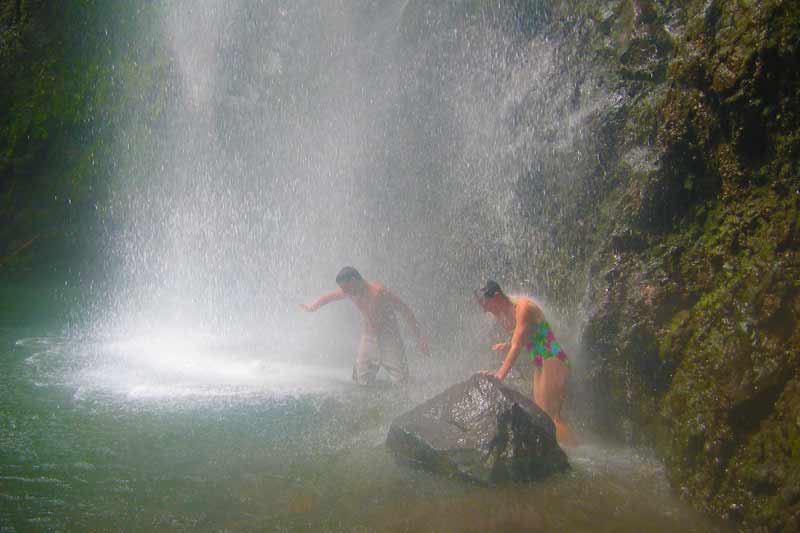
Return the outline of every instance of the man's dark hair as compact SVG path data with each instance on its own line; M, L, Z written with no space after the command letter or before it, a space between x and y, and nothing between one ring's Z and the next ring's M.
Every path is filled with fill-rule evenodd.
M497 282L491 279L488 279L485 284L483 288L481 288L479 292L482 297L487 299L492 297L497 294L504 294L501 288Z
M361 275L355 268L348 266L342 268L339 272L336 277L336 282L339 286L343 283L351 281L359 281L363 280Z

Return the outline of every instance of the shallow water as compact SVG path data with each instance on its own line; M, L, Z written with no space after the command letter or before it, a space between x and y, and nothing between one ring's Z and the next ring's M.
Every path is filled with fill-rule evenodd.
M209 336L183 334L172 338L98 339L56 336L57 322L33 324L8 304L0 321L0 519L3 531L54 530L181 530L470 531L560 530L577 531L706 531L717 528L674 498L658 462L635 450L586 445L570 452L572 471L536 484L483 487L455 479L446 479L396 464L383 442L392 417L441 389L448 376L444 368L406 391L383 388L363 391L350 384L350 368L291 362L255 343L235 343Z

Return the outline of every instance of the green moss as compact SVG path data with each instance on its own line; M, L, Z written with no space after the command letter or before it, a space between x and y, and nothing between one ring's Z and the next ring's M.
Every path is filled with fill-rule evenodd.
M659 421L640 425L663 456L676 488L698 507L753 527L790 528L798 521L798 495L792 492L789 472L797 471L797 443L796 384L800 346L797 321L800 284L798 221L798 102L800 83L789 61L798 59L798 35L796 6L784 3L694 2L686 9L684 35L677 41L663 91L632 106L621 129L630 144L654 140L659 152L659 168L648 173L626 173L616 210L637 226L650 246L635 253L597 255L614 274L602 283L606 292L585 338L587 345L614 355L598 361L603 391L625 419L644 420L652 414L654 397ZM656 339L656 354L664 365L641 365L641 354L652 353L649 337ZM669 203L671 209L659 214L659 204Z
M722 204L709 216L703 236L683 255L681 268L683 276L696 276L697 265L713 261L713 257L725 257L727 275L717 277L713 287L705 291L690 311L682 310L673 316L660 345L661 355L674 354L674 342L688 331L693 331L683 350L684 358L662 403L661 415L670 441L658 443L667 460L676 483L691 494L701 494L711 499L708 508L720 514L734 516L741 505L744 514L738 518L749 517L747 500L737 503L726 487L737 485L736 476L731 477L729 464L745 449L749 438L759 439L761 424L771 411L770 398L782 391L787 380L798 368L796 332L793 316L800 272L794 253L781 257L776 244L786 241L791 219L796 221L796 202L781 198L769 188L763 187L751 191L734 205ZM768 327L769 320L781 320L781 327ZM780 463L784 454L767 454Z
M155 4L139 7L121 2L48 2L25 1L15 3L14 9L0 9L0 84L4 89L0 95L0 268L3 272L32 270L45 271L78 269L90 259L91 240L99 233L108 192L113 187L114 161L111 148L120 122L155 124L161 119L168 95L154 87L163 87L169 68L163 53L142 37L154 26L159 7ZM34 239L35 244L20 250L20 244Z

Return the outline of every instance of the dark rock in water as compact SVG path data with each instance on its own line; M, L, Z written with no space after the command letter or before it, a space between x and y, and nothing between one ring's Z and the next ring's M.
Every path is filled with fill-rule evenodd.
M438 473L460 476L483 483L492 483L505 480L525 481L537 479L568 468L566 455L556 442L555 426L547 415L527 397L501 383L495 378L477 374L466 381L455 385L394 420L387 435L387 446L402 459Z

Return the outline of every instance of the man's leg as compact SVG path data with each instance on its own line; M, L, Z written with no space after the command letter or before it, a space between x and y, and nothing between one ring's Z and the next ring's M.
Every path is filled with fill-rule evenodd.
M388 335L379 339L379 346L381 354L381 364L386 370L392 383L396 385L401 385L407 383L409 376L408 364L405 355L404 346L401 338L394 335Z
M377 343L375 337L364 334L361 338L359 345L356 361L353 370L353 380L360 385L373 385L379 366L377 356Z

